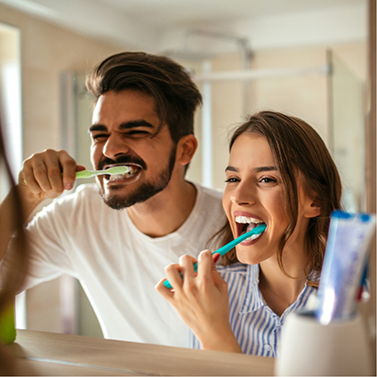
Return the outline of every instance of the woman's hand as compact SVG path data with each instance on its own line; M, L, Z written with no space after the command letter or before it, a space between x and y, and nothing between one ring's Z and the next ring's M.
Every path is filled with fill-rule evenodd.
M215 254L212 256L210 251L206 250L200 253L198 259L198 271L195 275L194 268L194 263L197 261L192 257L186 255L181 257L179 263L170 265L165 268L166 274L169 280L173 290L166 288L163 283L167 279L162 279L156 286L157 291L172 304L188 327L192 328L191 329L201 342L203 349L217 350L233 352L242 352L232 331L229 322L229 308L227 283L221 277L216 268L215 263L220 254Z

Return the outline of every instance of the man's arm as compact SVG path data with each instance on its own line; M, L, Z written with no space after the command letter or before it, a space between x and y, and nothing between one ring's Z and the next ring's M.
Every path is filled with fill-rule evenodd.
M47 199L53 199L61 195L65 189L68 190L72 189L75 181L75 171L82 170L86 168L76 164L76 162L67 152L63 151L48 150L33 155L24 161L22 169L19 174L19 182L9 193L5 199L0 205L0 216L2 228L0 243L0 261L4 256L12 236L17 229L17 223L15 220L15 208L14 204L17 197L16 190L22 206L22 214L17 214L22 216L22 222L25 223L28 218L36 207L42 202Z

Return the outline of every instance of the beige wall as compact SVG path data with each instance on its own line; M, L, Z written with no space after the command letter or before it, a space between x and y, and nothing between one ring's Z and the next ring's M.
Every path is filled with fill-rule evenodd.
M115 48L97 42L35 18L28 16L0 4L0 22L20 28L21 34L22 86L22 118L24 143L23 150L25 158L33 153L48 148L59 148L59 121L60 117L59 98L59 73L63 71L88 71L97 63L107 56L116 52Z

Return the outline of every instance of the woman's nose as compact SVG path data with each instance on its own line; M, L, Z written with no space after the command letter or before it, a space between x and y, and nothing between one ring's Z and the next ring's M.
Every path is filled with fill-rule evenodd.
M233 203L239 205L249 205L254 204L256 200L255 195L252 188L248 185L242 183L240 184L239 184L236 190L231 194L231 198L230 198Z
M102 151L103 155L111 159L116 159L117 156L126 154L128 153L130 149L127 143L124 142L119 136L115 135L110 135L106 141Z

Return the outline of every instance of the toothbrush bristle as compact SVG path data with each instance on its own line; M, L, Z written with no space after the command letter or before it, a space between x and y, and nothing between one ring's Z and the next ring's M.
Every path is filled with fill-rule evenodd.
M129 167L125 166L118 166L116 167L112 167L109 172L109 173L114 174L123 174L129 171Z

